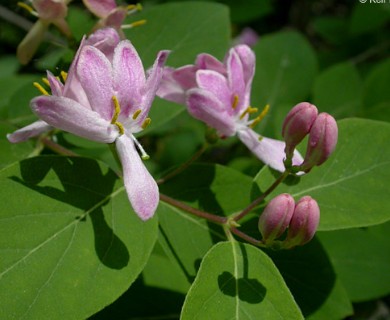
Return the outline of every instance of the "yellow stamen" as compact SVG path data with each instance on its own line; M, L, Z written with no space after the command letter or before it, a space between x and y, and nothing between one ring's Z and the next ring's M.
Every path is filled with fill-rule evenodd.
M38 16L37 12L30 6L25 3L21 2L17 2L17 5L22 8L26 10L31 14L35 16Z
M112 98L114 105L114 114L111 121L111 124L113 124L117 126L121 135L123 135L125 131L123 126L122 123L118 122L117 120L119 116L121 110L120 107L119 102L116 96L113 96Z
M67 72L63 71L60 72L60 73L63 80L63 82L65 82L67 78L67 74L68 76Z
M111 123L114 124L116 123L120 113L120 106L118 100L116 96L113 96L112 98L114 105L114 114L112 118Z
M44 84L50 87L50 83L48 79L44 77L44 78L41 79Z
M134 119L132 120L136 120L140 114L141 113L141 109L140 109L136 111L135 111L132 118Z
M146 154L145 155L141 155L142 160L146 160L150 159L150 156Z
M257 124L261 122L268 112L270 107L268 104L267 104L262 111L259 116L255 118L249 126L250 128L254 128Z
M258 141L262 141L263 140L263 136L259 136L258 139Z
M143 20L136 21L130 24L124 25L121 26L122 29L128 29L136 27L143 25L147 22L145 19L141 19Z
M253 108L249 106L245 111L241 114L240 119L243 119L246 114L250 114L258 112L258 109L257 108Z
M235 94L233 98L232 108L235 109L237 107L239 100L239 99L238 95Z
M139 3L135 4L131 4L126 7L128 11L140 11L143 9L141 4ZM129 12L131 13L133 12Z
M44 95L49 96L49 94L38 82L34 82L33 85Z
M142 129L146 129L150 124L151 122L151 118L146 118L142 124L142 126L141 124Z

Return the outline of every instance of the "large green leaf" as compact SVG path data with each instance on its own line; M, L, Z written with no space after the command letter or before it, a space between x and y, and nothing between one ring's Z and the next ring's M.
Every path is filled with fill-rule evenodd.
M259 249L247 244L242 244L235 242L223 242L215 245L204 258L197 276L186 298L182 312L181 320L196 319L274 319L304 319L282 277L270 258Z
M126 32L127 37L131 40L137 49L146 67L150 67L156 57L157 52L164 49L173 51L168 60L168 64L176 67L193 63L197 54L204 52L211 54L221 59L228 48L230 32L229 31L230 25L228 8L220 4L204 2L185 2L181 3L170 3L151 7L136 15L135 19L146 19L147 23L141 27L132 29Z
M337 278L330 261L325 251L319 242L315 239L308 244L302 247L298 247L291 250L267 251L270 256L281 273L306 319L317 320L342 319L346 316L352 314L352 307L345 290Z
M316 78L313 89L313 102L321 112L327 112L331 114L336 118L348 117L357 115L362 107L362 82L355 66L349 62L348 62L335 65L324 71Z
M390 244L388 240L388 236L390 231L390 223L388 222L380 225L367 228L357 229L341 230L329 232L320 232L319 237L329 255L338 276L347 290L349 296L352 301L365 301L379 298L390 293L390 273L388 272L390 267Z
M305 195L310 195L318 201L321 211L321 218L319 230L332 230L368 226L382 223L390 219L390 198L388 197L387 186L390 179L390 150L388 142L390 138L390 124L383 122L361 119L346 119L338 122L339 128L339 138L337 147L333 155L322 166L314 168L310 173L301 177L288 179L272 193L270 198L278 193L286 192L291 194L297 199ZM266 168L260 171L255 180L262 192L269 187L275 179L275 173Z
M49 156L28 159L0 171L0 187L2 191L0 195L2 204L0 231L0 294L2 298L0 313L0 318L5 319L25 318L32 319L85 319L115 300L128 288L144 267L155 242L157 233L157 220L153 219L145 223L138 218L131 208L122 183L113 172L103 165L89 159L57 157Z

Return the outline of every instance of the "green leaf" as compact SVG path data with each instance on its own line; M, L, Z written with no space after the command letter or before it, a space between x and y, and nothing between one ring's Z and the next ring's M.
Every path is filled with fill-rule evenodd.
M203 260L197 276L186 298L182 311L181 319L271 319L304 319L282 277L270 258L259 249L247 244L242 244L235 242L222 242L214 246L206 255Z
M313 239L310 243L304 246L295 248L291 250L267 251L268 255L270 256L281 273L306 319L316 320L341 319L348 315L352 314L352 307L345 290L337 278L327 254L317 239Z
M130 39L137 49L146 67L151 66L156 57L157 52L164 49L172 51L168 61L168 65L179 67L185 64L190 64L194 63L196 55L202 52L206 52L222 59L229 45L230 25L228 8L223 5L215 3L199 2L184 2L182 3L170 3L147 8L142 12L134 16L134 20L146 19L147 23L143 26L125 31L126 35Z
M21 160L32 154L34 149L32 143L27 141L27 142L15 144L11 143L5 138L7 134L14 132L17 128L11 125L3 123L0 123L0 169L4 168L4 167L13 163Z
M305 195L309 195L318 201L321 211L319 230L332 230L368 226L382 223L390 219L390 199L387 194L387 186L390 179L390 151L388 144L390 137L390 124L377 121L361 119L346 119L338 122L339 130L339 138L337 147L333 155L322 166L314 168L310 173L301 177L289 178L272 193L268 200L277 194L285 192L290 193L296 200ZM259 187L263 191L270 186L279 174L272 172L267 168L259 172L255 180Z
M385 25L390 18L390 14L389 7L388 3L384 3L381 1L372 5L370 1L367 3L357 3L355 6L350 19L349 32L354 35L359 35L375 31Z
M321 112L327 112L331 114L336 118L342 118L357 115L362 107L362 82L355 66L349 62L345 62L333 66L327 69L317 77L316 77L313 89L313 104L315 104Z
M388 89L388 84L390 81L390 59L388 59L376 65L368 75L365 81L364 86L364 91L363 95L364 99L364 116L366 117L383 120L384 121L390 121L389 110L383 110L377 105L390 104L390 92Z
M290 103L291 107L301 101L307 99L315 76L317 72L317 62L315 53L307 40L298 32L281 32L264 36L253 49L256 55L256 72L252 88L252 104L262 106L269 103L271 107L271 111L282 103Z
M329 232L320 232L319 237L329 255L338 276L345 287L351 300L355 302L371 300L384 296L390 293L390 275L388 271L390 267L390 244L388 240L388 236L390 231L390 223L388 222L377 226L361 229L357 229L341 230Z
M2 258L0 262L0 294L2 298L2 307L0 311L0 318L15 318L42 319L42 315L51 319L85 319L115 300L129 287L144 267L155 242L157 233L157 220L153 219L145 223L138 218L131 208L122 183L113 172L103 165L89 159L57 157L49 156L28 159L0 171L1 203L6 204L0 212L0 249Z

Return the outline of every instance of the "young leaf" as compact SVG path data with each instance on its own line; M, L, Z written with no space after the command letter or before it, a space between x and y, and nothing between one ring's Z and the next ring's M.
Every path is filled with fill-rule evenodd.
M197 276L186 298L182 311L181 320L196 319L267 319L304 319L282 277L270 258L259 249L247 244L241 244L237 242L221 242L212 247L203 260Z
M90 159L48 156L28 159L8 167L0 171L0 200L4 205L0 213L0 248L1 252L0 269L0 294L2 298L0 313L0 318L18 318L38 319L43 317L53 319L85 319L115 300L127 289L143 269L155 242L157 233L157 220L153 219L145 223L140 220L132 210L122 183L113 172L104 165Z
M361 119L346 119L338 122L339 128L339 140L334 154L320 167L316 167L308 174L295 178L288 179L273 193L267 198L270 199L277 194L285 192L290 193L297 199L305 195L309 195L316 199L320 207L321 215L319 230L333 230L374 225L382 223L390 219L390 199L387 193L387 187L390 176L390 150L387 145L390 138L390 123ZM274 180L276 174L266 168L258 173L255 181L263 192Z

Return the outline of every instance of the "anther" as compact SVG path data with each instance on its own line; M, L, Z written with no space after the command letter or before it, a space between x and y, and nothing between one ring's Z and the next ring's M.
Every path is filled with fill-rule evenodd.
M259 116L256 117L249 126L250 128L254 128L257 124L261 122L268 112L270 107L268 104L267 104L262 111Z
M142 129L146 129L150 124L151 122L151 118L146 118L142 124L142 126L141 124Z
M253 108L249 106L245 111L241 114L240 119L243 119L246 114L250 114L258 112L258 109L257 108Z
M41 79L44 84L50 87L50 83L48 79L44 77Z
M18 2L17 5L22 8L26 10L31 14L37 17L38 17L38 13L30 6L25 3L21 2Z
M68 76L67 72L63 71L60 72L60 73L64 83L65 83L65 82L67 78L67 74Z
M142 111L140 110L142 109L137 109L139 110L135 111L132 117L133 120L136 120Z
M238 95L235 94L233 98L232 108L235 109L237 107L239 100L239 99Z
M136 27L143 25L147 22L145 19L141 19L143 20L136 21L130 24L124 25L121 26L122 29L128 29Z
M34 82L33 85L44 95L49 96L49 94L38 82Z
M127 14L131 14L137 11L142 11L142 9L143 9L141 4L139 3L135 4L132 4L127 6L126 8L128 12Z

